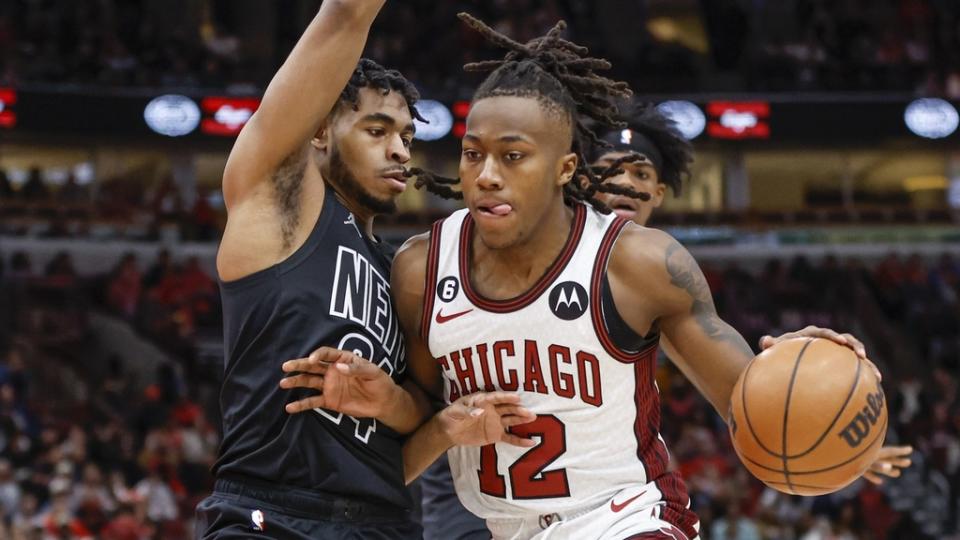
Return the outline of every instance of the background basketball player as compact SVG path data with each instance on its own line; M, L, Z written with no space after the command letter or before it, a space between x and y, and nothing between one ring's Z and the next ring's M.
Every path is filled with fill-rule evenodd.
M678 195L686 178L690 175L689 165L693 162L693 147L680 133L673 122L652 105L645 104L633 108L624 115L627 124L626 128L610 130L600 134L609 147L595 147L594 167L620 169L622 173L610 176L606 182L651 195L648 200L609 193L601 193L597 196L621 218L630 220L641 226L646 226L653 213L664 201L667 189ZM899 477L902 469L911 465L909 457L913 450L912 446L886 446L881 449L878 459L864 476L869 481L878 485L883 483L883 476ZM665 337L661 337L661 346L673 360L680 355ZM836 334L826 330L810 328L804 335L815 335L836 340ZM760 349L767 349L786 336L774 339L767 336L760 340ZM858 343L851 335L845 337Z

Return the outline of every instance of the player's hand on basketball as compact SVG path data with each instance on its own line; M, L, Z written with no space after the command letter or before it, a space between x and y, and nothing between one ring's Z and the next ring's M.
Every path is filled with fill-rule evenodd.
M912 454L913 450L912 446L883 446L880 451L877 460L873 463L868 471L864 474L864 478L876 485L881 485L884 481L884 476L892 478L898 478L901 474L901 470L910 466L912 462L909 456Z
M776 337L767 335L762 337L759 343L761 350L765 350L785 340L804 337L821 338L827 339L839 344L850 348L862 359L868 362L873 369L876 375L878 380L882 380L882 375L877 367L868 359L865 347L863 343L849 333L842 334L830 329L817 327L812 325L798 331L786 333Z
M288 361L282 365L283 371L291 375L281 380L280 385L284 389L307 388L315 390L320 393L286 404L286 411L291 414L319 408L331 410L360 418L377 418L389 409L401 390L387 373L371 362L351 352L322 346L307 357Z
M537 443L531 439L519 437L509 432L509 428L536 420L536 415L521 405L519 394L503 392L490 392L488 393L477 393L462 397L440 412L438 418L441 428L453 446L482 446L502 442L517 446L532 447Z

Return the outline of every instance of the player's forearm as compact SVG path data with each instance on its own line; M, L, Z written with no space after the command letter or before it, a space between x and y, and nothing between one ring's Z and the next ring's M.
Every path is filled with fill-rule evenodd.
M688 318L676 326L665 324L661 344L670 359L712 405L720 416L726 421L729 411L731 393L738 378L753 356L753 352L739 333L714 314L708 327L714 331L705 331L701 320L694 317Z
M408 485L417 478L446 451L453 446L452 440L443 432L436 414L418 429L412 436L408 438L403 448L403 454L405 481Z
M276 150L279 159L283 159L310 138L333 108L352 74L363 51L371 25L386 0L326 0L268 87L259 109L250 122L250 128L260 130Z
M433 412L432 407L424 394L415 384L408 382L401 386L397 386L391 403L383 414L376 418L395 431L404 435L412 433L426 421Z

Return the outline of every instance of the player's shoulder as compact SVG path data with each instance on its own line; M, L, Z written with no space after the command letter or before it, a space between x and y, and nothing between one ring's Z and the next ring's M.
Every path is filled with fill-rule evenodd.
M427 272L431 235L429 231L409 238L398 250L393 261L391 280L395 289L399 287L410 289L409 285L414 285L418 283L421 290Z
M642 226L629 222L622 231L613 248L611 258L619 260L642 267L652 264L662 265L664 259L668 252L680 244L672 236L661 230Z

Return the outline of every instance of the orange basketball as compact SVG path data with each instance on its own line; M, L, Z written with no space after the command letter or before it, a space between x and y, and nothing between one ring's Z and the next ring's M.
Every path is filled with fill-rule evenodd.
M869 364L859 359L851 349L825 339L799 338L782 342L766 350L750 362L735 385L731 398L730 432L736 452L749 471L767 485L782 492L799 495L820 495L841 489L861 476L875 460L883 443L887 426L887 409L883 390Z

